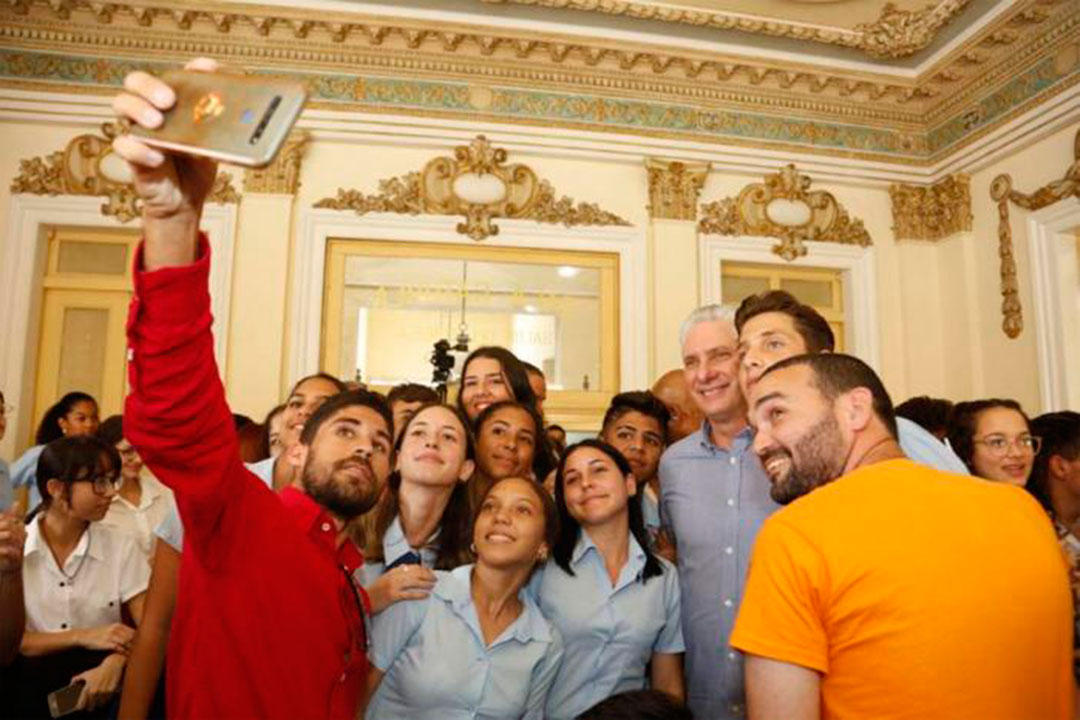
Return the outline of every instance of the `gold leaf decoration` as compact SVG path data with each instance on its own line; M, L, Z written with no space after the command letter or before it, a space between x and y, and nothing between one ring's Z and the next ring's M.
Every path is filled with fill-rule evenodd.
M772 248L773 252L789 262L807 254L806 241L842 243L867 247L872 241L861 220L852 218L831 193L810 189L811 179L799 172L792 163L775 173L766 175L763 182L746 185L736 198L727 198L703 205L699 231L708 234L761 236L777 238L781 241Z
M246 170L244 180L244 192L251 193L297 194L300 184L299 177L303 155L310 140L310 133L301 130L291 134L270 165L260 169L253 168Z
M590 203L577 203L570 197L555 198L556 193L549 183L538 178L531 168L520 164L506 165L507 153L505 149L495 147L481 134L468 145L455 148L453 157L437 157L428 162L421 171L379 181L379 193L369 195L354 189L339 189L336 197L319 200L314 207L353 211L360 215L372 212L385 212L415 215L421 213L464 217L457 227L458 232L478 241L497 234L500 228L492 221L497 218L531 219L544 223L560 223L567 226L590 225L630 225L625 220ZM473 199L463 198L464 188L472 186Z
M688 164L676 161L668 162L650 158L646 162L650 196L649 211L652 218L696 221L698 200L710 167L707 163Z
M129 172L125 163L112 153L112 141L123 131L118 123L107 122L101 126L101 135L85 134L73 138L64 149L45 156L21 160L19 173L10 186L11 192L38 195L71 195L104 197L105 201L101 206L101 213L126 223L140 216L141 204L132 185L127 180ZM208 200L217 203L238 203L240 196L231 183L231 174L219 172Z
M1080 130L1074 140L1074 160L1062 179L1047 184L1029 195L1013 189L1011 177L1007 174L998 175L991 183L990 192L991 198L998 203L999 224L998 230L1003 323L1002 327L1007 337L1014 339L1020 335L1023 329L1022 309L1019 297L1017 268L1013 248L1009 211L1010 202L1030 211L1038 210L1070 197L1080 198Z
M895 235L899 239L907 239L936 241L956 233L971 230L973 218L971 209L970 178L962 174L954 174L929 187L921 187L904 184L894 184L889 187Z

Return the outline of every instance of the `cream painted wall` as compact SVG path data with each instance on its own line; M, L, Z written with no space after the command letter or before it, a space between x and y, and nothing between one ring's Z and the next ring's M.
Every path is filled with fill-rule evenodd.
M982 359L984 369L982 383L974 389L979 396L1013 397L1034 415L1041 411L1034 325L1033 292L1025 217L1029 213L1014 205L1010 206L1013 247L1018 269L1020 299L1024 312L1024 330L1017 339L1008 339L1001 329L1000 265L998 255L998 208L989 196L992 179L1003 172L1011 175L1015 189L1029 194L1049 182L1060 180L1071 163L1073 156L1073 143L1080 124L1073 124L1003 160L981 169L972 175L971 188L974 217L972 239L974 251L969 253L971 273L974 281L973 303L968 307L967 319L973 334L972 352Z
M813 188L831 191L852 216L863 220L873 239L877 284L879 371L896 399L924 393L960 399L991 394L1015 397L1035 412L1038 406L1031 296L1023 210L1011 207L1014 242L1028 327L1018 340L1009 340L1001 333L996 208L987 194L991 179L1002 171L1011 173L1016 187L1027 192L1061 177L1072 155L1074 125L973 174L974 231L936 243L896 242L893 237L890 199L884 183L814 182ZM389 136L385 142L359 142L316 136L305 156L298 198L247 195L241 203L237 230L231 317L218 319L216 331L230 333L226 376L230 400L236 410L258 418L281 399L294 380L285 369L293 340L287 310L295 282L292 250L300 211L343 187L375 192L380 180L421 169L428 160L463 142L459 136L412 142ZM550 156L508 145L511 162L527 163L561 195L598 204L649 231L649 313L640 322L649 324L650 376L678 364L677 327L688 311L701 301L699 240L690 222L650 221L647 211L648 195L643 159ZM0 221L6 222L8 189L21 159L47 155L63 148L71 137L97 127L6 122L0 132ZM704 203L737 194L746 183L759 182L763 175L714 166L700 198ZM4 342L27 343L27 338L0 338ZM23 431L33 420L20 417ZM29 363L35 348L27 346Z

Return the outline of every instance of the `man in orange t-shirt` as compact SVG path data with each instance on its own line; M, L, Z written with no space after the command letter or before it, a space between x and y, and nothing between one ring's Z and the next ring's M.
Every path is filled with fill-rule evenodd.
M772 366L752 389L750 418L756 426L755 448L770 479L773 500L789 505L768 518L757 538L746 589L730 644L746 654L746 685L751 720L828 718L951 720L1064 720L1072 717L1074 689L1070 670L1072 609L1066 569L1049 522L1036 503L1021 489L970 477L943 473L907 460L898 446L892 403L874 372L858 359L837 353L796 356Z

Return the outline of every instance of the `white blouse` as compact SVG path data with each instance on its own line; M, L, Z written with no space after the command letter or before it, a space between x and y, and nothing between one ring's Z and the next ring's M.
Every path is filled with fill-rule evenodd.
M135 537L129 533L95 523L89 525L61 570L41 533L40 518L28 525L22 569L28 630L36 632L53 632L94 627L121 621L122 605L146 590L151 569L139 550Z

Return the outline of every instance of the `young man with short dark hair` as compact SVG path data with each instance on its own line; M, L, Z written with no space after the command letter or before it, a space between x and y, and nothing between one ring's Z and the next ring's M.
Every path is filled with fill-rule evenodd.
M393 387L386 396L393 416L395 444L406 425L419 409L425 405L439 402L438 393L430 387L416 383L403 383Z
M618 394L613 397L604 417L600 438L614 447L626 458L637 481L646 529L655 545L660 530L659 497L660 485L658 473L660 458L666 446L666 429L670 415L665 405L649 391L631 391Z
M735 315L735 325L739 335L739 350L741 357L739 379L744 395L748 395L759 377L773 364L789 357L805 353L829 353L835 350L834 335L827 321L812 307L800 302L784 290L772 290L761 294L749 296L742 301ZM968 474L967 468L950 448L917 424L901 417L898 421L900 444L905 453L915 461L947 472Z

